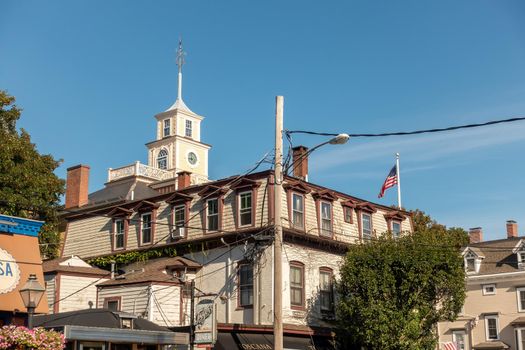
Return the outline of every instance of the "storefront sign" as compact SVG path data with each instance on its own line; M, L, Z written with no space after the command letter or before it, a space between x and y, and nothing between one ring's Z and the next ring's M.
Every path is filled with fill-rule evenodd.
M216 328L215 305L213 299L205 299L200 301L196 306L195 315L195 344L214 344L216 340Z
M0 248L0 294L11 292L18 285L20 278L20 270L14 258L6 251Z

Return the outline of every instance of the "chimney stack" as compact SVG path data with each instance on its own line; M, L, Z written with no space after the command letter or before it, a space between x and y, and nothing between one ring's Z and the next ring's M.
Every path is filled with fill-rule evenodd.
M512 220L508 220L506 223L507 233L507 238L519 237L518 236L518 226L516 221Z
M304 146L297 146L292 149L293 153L293 177L299 178L303 180L308 181L308 148Z
M177 173L177 190L180 190L190 186L191 184L191 172L186 171L182 171Z
M476 227L474 228L470 228L469 231L469 235L470 243L478 243L483 241L482 228L480 227Z
M65 209L71 208L80 207L88 203L88 190L89 172L90 168L89 166L80 164L67 169L66 191L65 202Z

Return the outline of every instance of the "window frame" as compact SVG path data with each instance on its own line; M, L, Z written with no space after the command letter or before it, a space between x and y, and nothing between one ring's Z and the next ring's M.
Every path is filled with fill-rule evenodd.
M334 233L333 226L333 204L331 201L323 200L319 200L318 202L319 214L319 223L318 221L319 228L319 232L320 236L329 238L333 238ZM329 207L329 213L328 218L324 218L323 215L323 205L328 205ZM323 226L323 225L325 221L329 221L329 230L326 230Z
M154 211L145 211L139 213L140 217L139 234L139 246L144 246L153 244L154 238ZM150 218L149 225L149 234L150 238L149 242L144 242L144 230L146 229L144 226L144 216L148 216L148 214Z
M177 229L179 228L183 230L184 236L185 238L186 236L187 230L186 226L187 214L187 206L184 202L183 204L176 204L172 205L171 216L173 229ZM177 212L177 211L182 210L183 216L183 217L182 221L183 225L177 225L177 221L178 221L176 218Z
M115 296L111 297L105 297L103 300L103 308L108 309L109 309L109 303L112 302L112 303L115 302L117 303L117 310L115 311L119 312L122 311L121 308L122 303L121 302L121 297L119 296Z
M522 332L525 332L525 327L516 327L515 330L515 337L517 346L517 350L525 350L525 346L522 346L525 341L525 336L523 336Z
M391 223L391 229L392 235L394 238L398 238L401 236L402 228L402 222L401 222L397 220L392 220ZM399 232L398 230L396 234L396 232L394 229L394 225L398 225L399 227Z
M171 135L171 119L169 118L163 120L163 137L167 137Z
M361 212L360 215L360 232L361 238L363 241L365 240L369 241L373 239L373 217L372 213L366 212ZM369 231L370 229L370 234L365 237L364 226L364 216L368 216L370 218L369 221L370 225Z
M489 341L499 340L500 338L499 323L499 319L498 315L485 315L485 330L486 340ZM496 332L496 338L492 338L490 337L489 320L495 320Z
M189 119L186 119L185 122L185 137L194 138L192 137L193 133L193 121Z
M242 309L253 308L255 299L254 294L254 269L253 264L246 262L239 262L237 268L237 291L238 289L237 298L237 308ZM242 289L245 287L251 288L251 298L252 304L242 304ZM242 283L241 277L243 272L241 271L243 267L247 267L251 268L251 285L248 283Z
M125 217L116 217L112 219L112 251L119 251L124 250L126 249L128 232L129 228L129 223L127 218ZM117 234L122 235L122 243L123 241L122 247L117 247ZM122 233L117 233L117 222L122 222L122 229L123 227Z
M335 310L334 305L335 302L334 277L333 269L326 267L319 267L319 300L320 310L322 314L326 314L333 315ZM321 282L322 282L322 278L320 277L324 274L329 275L330 287L329 289L323 290ZM329 309L323 309L323 303L321 299L323 298L323 293L328 293L329 297L329 301L330 307Z
M254 213L254 191L250 189L251 190L239 191L237 194L237 204L238 202L237 209L238 207L237 213L237 217L238 227L248 227L253 226L255 222ZM250 203L249 212L244 212L246 213L241 212L248 209L244 208L243 210L242 205L243 204L242 197L244 195L249 195L250 197ZM244 224L242 222L242 215L245 214L249 214L250 219L250 223Z
M305 265L298 261L291 261L289 264L289 275L290 297L290 308L293 310L305 310ZM299 269L301 279L301 283L300 287L292 287L292 269ZM301 293L301 304L293 303L293 295L292 291L299 289Z
M467 348L466 345L466 339L467 341L466 334L466 330L462 329L464 330L453 330L452 333L452 340L456 345L456 349L459 350L464 350ZM461 334L463 342L463 346L461 347L460 348L459 343L457 337L458 334Z
M343 206L343 219L345 223L353 224L353 208L352 208L348 206Z
M158 169L163 170L167 170L169 167L169 153L167 149L163 148L158 152L156 159L156 164ZM161 167L161 153L162 155L162 160L165 167Z
M207 233L216 232L220 230L221 229L220 220L220 199L219 197L216 197L212 198L206 199L205 222L205 232ZM210 229L210 217L212 216L216 216L217 218L217 227L213 229ZM217 202L217 204L216 213L214 213L210 215L209 212L210 207L209 204L211 202Z
M525 287L516 287L516 294L517 300L518 312L525 312L525 307L521 307L524 306L525 306L525 298L522 300L524 301L523 305L522 305L520 296L521 292L525 293Z
M306 196L303 194L298 192L292 191L290 195L291 200L290 209L290 225L293 229L301 231L305 231L306 224L305 215L305 202ZM301 211L294 209L295 205L295 196L301 198L302 210L303 211ZM295 223L295 213L300 213L301 215L302 223L300 226Z
M482 295L486 296L487 295L496 295L496 284L485 284L483 285L482 286ZM490 292L485 289L492 287L494 291Z

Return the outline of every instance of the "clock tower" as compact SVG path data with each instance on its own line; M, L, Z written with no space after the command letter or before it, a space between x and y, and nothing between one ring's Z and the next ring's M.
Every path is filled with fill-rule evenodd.
M178 76L178 94L175 103L167 110L155 116L157 125L156 140L146 144L148 151L148 165L151 167L172 172L174 178L178 172L187 171L192 173L192 184L208 181L208 152L211 146L201 142L200 136L202 116L196 114L187 107L182 98L182 67L184 63L184 53L182 47L182 43L180 40L177 54Z

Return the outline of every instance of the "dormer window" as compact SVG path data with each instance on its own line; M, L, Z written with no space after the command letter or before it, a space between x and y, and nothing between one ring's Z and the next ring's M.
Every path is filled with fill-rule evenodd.
M462 254L464 259L464 265L466 273L469 274L479 273L479 271L481 264L481 260L485 257L479 249L480 248L472 247L466 247Z
M518 262L518 266L520 269L524 269L525 267L525 253L524 251L520 251L522 252L517 253Z
M170 135L170 125L171 127L170 119L165 119L163 122L163 137L166 137Z
M512 252L516 255L518 267L520 269L525 269L525 243L523 240L519 240L519 241L513 249Z

